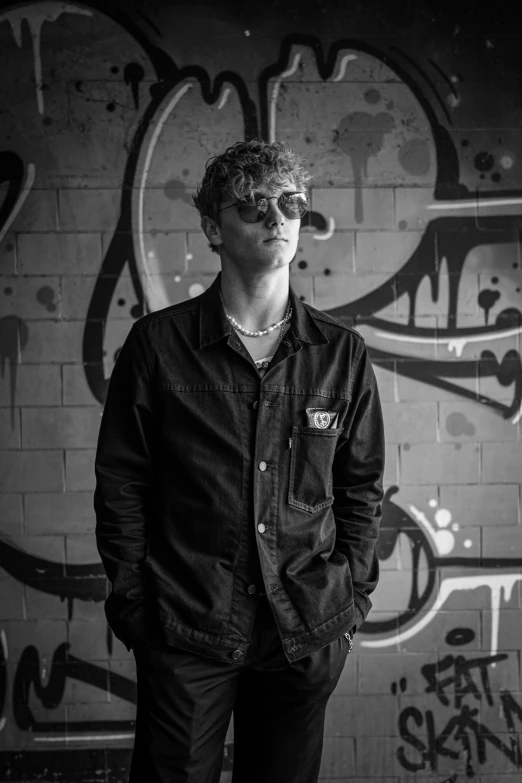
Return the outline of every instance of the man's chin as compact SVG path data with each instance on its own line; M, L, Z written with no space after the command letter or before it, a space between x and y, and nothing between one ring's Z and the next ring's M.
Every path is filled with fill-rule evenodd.
M280 243L274 243L274 246L269 245L267 253L263 253L263 256L268 262L275 263L279 266L288 266L296 255L296 250L287 243Z

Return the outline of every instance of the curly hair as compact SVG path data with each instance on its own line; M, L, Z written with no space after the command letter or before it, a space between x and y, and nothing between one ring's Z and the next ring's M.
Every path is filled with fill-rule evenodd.
M289 179L293 181L297 189L304 191L311 176L304 168L302 157L284 142L268 143L258 138L243 142L238 142L226 149L224 153L209 159L206 164L203 180L193 199L201 217L206 216L219 222L218 210L221 203L230 198L240 200L248 199L253 191L262 185L276 188L281 186ZM217 246L210 244L211 251L218 252Z

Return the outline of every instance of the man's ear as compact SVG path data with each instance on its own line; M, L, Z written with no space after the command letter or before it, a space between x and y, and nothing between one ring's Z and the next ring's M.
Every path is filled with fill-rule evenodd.
M223 243L221 235L220 229L216 221L206 215L201 218L201 227L207 238L210 243L211 244L217 247Z

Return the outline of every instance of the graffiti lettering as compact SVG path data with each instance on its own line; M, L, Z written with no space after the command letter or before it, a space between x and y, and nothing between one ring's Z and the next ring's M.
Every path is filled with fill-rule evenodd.
M444 689L454 686L454 703L455 709L459 709L465 696L469 694L479 701L482 697L479 686L471 675L472 670L478 669L484 694L489 704L493 704L489 679L488 666L507 659L507 654L499 654L489 657L467 660L462 656L448 656L434 664L429 664L422 667L421 671L428 683L425 693L435 693L440 702L449 707L450 701ZM438 675L452 668L453 666L453 674L443 679L439 679Z
M47 685L42 685L40 678L40 662L38 652L34 646L25 647L18 664L13 685L13 713L17 726L24 731L43 732L63 732L66 727L68 731L90 731L133 730L135 721L87 721L62 723L36 720L30 708L30 693L32 687L36 696L46 709L53 709L61 703L68 678L87 683L102 690L107 690L131 703L136 704L136 687L133 681L121 675L77 658L68 652L69 644L63 643L58 646L54 653Z
M504 690L499 693L500 711L505 723L505 731L499 734L509 736L509 745L478 719L480 707L472 707L462 701L469 696L479 702L483 697L491 707L495 704L489 681L488 667L507 659L508 655L496 655L466 661L463 656L448 656L438 663L423 666L421 671L427 682L426 693L433 693L442 705L455 708L457 713L449 717L442 729L438 729L434 711L428 709L423 712L415 706L408 706L401 711L398 723L399 734L405 744L397 748L397 758L402 767L411 772L425 770L438 771L438 758L455 760L464 759L467 777L474 777L476 764L482 765L486 763L488 746L495 748L518 769L522 767L522 753L515 723L515 718L522 724L522 708L509 691ZM446 691L449 687L453 689L453 706ZM479 681L474 680L471 673L475 670L479 672ZM447 677L440 679L439 675L454 669Z

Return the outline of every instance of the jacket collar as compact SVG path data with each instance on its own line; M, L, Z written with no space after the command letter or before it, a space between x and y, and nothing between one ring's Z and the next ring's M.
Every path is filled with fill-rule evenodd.
M225 315L220 292L221 280L221 271L209 288L200 296L200 322L199 347L203 348L231 335L233 330ZM329 342L305 305L299 300L291 286L289 296L293 314L290 333L299 341L311 344L321 344Z

